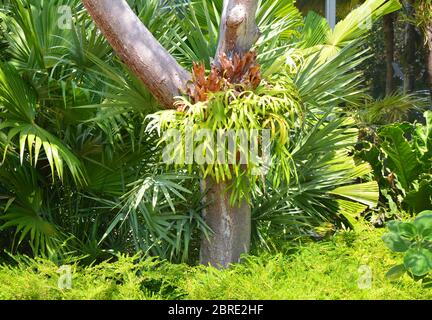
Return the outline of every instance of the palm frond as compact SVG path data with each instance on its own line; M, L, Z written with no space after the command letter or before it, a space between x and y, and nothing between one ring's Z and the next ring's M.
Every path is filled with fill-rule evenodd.
M424 96L420 94L407 94L396 92L374 101L368 101L365 106L365 107L358 111L359 117L361 121L367 124L388 124L396 122L400 122L408 120L409 113L413 111L420 111L428 105L426 94Z

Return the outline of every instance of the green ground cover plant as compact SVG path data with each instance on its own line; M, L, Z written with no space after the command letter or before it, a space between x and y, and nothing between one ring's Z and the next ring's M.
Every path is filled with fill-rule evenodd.
M242 264L238 264L227 270L220 270L199 266L176 265L152 259L141 260L137 257L121 257L116 261L85 267L72 263L72 289L58 289L59 265L49 261L19 258L19 263L11 264L3 264L0 268L0 299L216 299L401 299L432 299L432 290L425 288L421 282L412 280L407 274L392 282L384 276L390 267L399 262L400 256L386 248L381 238L386 231L365 226L357 232L350 231L338 233L331 241L310 242L300 247L286 248L284 253L272 254L266 253L256 256L245 257ZM372 276L370 286L365 278L369 273L364 270L370 270Z

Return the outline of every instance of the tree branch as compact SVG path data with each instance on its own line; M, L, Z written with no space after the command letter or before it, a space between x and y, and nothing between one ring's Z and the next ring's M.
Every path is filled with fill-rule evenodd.
M96 24L119 56L125 63L144 83L150 91L161 104L168 108L173 108L174 97L186 91L186 87L191 77L189 73L179 65L175 59L160 44L138 18L129 6L125 0L81 0Z
M258 0L224 0L223 7L223 11L221 19L219 42L215 59L217 64L219 61L219 56L223 53L230 57L235 53L239 54L240 56L249 51L258 39L260 35L260 32L256 24L256 20L255 18L258 5Z

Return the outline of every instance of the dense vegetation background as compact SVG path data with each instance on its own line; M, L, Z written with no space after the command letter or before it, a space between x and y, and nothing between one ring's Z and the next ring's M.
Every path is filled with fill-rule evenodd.
M2 0L0 4L0 261L8 262L0 270L0 298L327 298L355 298L428 297L423 287L410 278L395 285L385 282L384 273L399 259L388 251L380 238L387 220L411 220L421 212L432 209L432 117L430 87L428 81L428 52L423 25L431 23L429 19L400 5L398 1L368 0L376 8L371 12L357 10L344 19L361 1L339 1L338 26L332 32L324 18L309 10L320 6L311 1L300 1L298 10L294 1L260 1L257 19L263 35L256 46L265 84L289 91L288 102L301 104L301 111L292 111L286 135L286 158L279 159L285 168L277 168L251 186L251 200L253 219L252 257L229 273L149 259L153 256L174 263L197 264L201 237L211 232L201 216L200 167L176 169L162 164L157 132L148 130L149 117L159 110L158 103L144 86L116 56L78 0ZM129 0L131 7L158 40L185 67L191 70L194 62L203 62L208 69L216 49L218 26L222 1L188 1ZM64 293L49 282L59 264L75 264L79 290ZM357 283L357 267L369 263L377 275L379 290L365 294L360 289L353 297L348 293ZM388 30L384 16L392 11L393 45L392 82L388 93ZM339 285L330 295L291 289L305 284L317 273L321 275L315 284L322 287ZM269 291L265 294L251 284L267 283ZM86 288L92 281L101 281L100 287ZM361 21L374 21L373 25L362 27ZM209 283L217 283L216 290L209 290ZM121 287L111 280L120 277ZM332 274L346 274L335 280Z

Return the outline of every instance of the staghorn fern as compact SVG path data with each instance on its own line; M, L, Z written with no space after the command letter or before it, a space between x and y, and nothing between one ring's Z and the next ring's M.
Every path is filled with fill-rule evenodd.
M288 78L282 78L272 84L264 82L254 91L244 91L239 93L232 89L225 92L210 93L207 101L201 101L194 104L184 97L179 98L178 103L186 111L172 110L165 110L149 116L150 121L147 128L148 132L157 131L161 137L160 143L169 144L173 136L162 134L171 130L178 130L183 140L177 144L173 151L176 159L175 166L179 170L187 161L184 146L187 135L195 137L202 129L212 133L205 143L204 154L210 161L199 166L202 178L211 177L218 181L226 181L248 179L252 185L260 179L255 173L257 168L265 164L262 158L256 164L249 160L247 167L237 159L228 163L220 163L213 161L220 151L219 147L207 141L217 141L219 134L233 130L238 133L244 130L249 134L253 130L269 130L271 140L272 162L277 164L269 168L274 178L274 187L280 186L281 180L290 181L293 167L289 151L290 141L290 131L295 127L301 126L303 109L294 86ZM234 203L251 192L248 190L234 190L231 202ZM234 159L237 155L225 150L224 159ZM192 150L196 150L201 146L202 141L193 141ZM245 151L240 141L236 139L236 150ZM249 184L233 181L233 184L250 188ZM189 164L189 171L194 167Z

